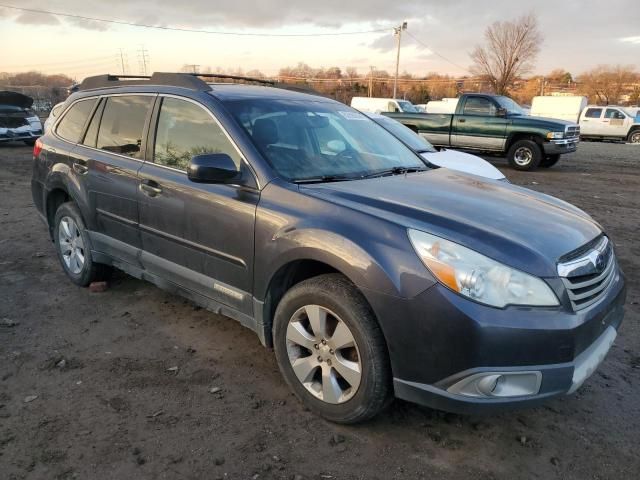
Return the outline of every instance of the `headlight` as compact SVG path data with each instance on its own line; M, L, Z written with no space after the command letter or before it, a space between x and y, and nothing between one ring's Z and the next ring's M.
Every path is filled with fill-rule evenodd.
M504 265L458 244L424 232L409 229L408 234L414 249L425 265L441 283L460 294L481 303L497 307L503 307L507 305L552 306L558 305L558 299L548 285L540 279Z
M564 132L548 132L546 136L548 140L549 139L560 139L564 138Z

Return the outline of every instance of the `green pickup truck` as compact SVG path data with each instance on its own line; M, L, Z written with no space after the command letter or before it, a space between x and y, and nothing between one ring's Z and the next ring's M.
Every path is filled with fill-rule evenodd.
M528 116L517 103L507 97L487 94L464 94L458 99L454 114L440 114L391 112L382 114L395 119L421 135L434 145L448 147L505 153L512 167L519 170L532 170L538 167L550 167L558 161L562 154L576 151L580 133L579 125L561 120Z

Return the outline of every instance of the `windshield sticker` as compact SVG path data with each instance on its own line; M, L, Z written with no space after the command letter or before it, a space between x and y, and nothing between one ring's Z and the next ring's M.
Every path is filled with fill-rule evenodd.
M348 111L339 111L336 113L338 113L344 118L348 120L354 120L365 121L366 117L360 113Z

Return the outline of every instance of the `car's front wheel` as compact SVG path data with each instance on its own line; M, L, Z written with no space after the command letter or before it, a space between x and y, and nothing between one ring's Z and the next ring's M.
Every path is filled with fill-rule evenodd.
M628 136L628 141L629 143L633 143L635 144L640 143L640 130L635 130L631 132L630 132Z
M535 141L524 139L515 142L510 148L507 155L508 161L513 168L526 171L536 169L539 165L542 159L542 149Z
M95 263L92 258L89 240L82 217L78 208L73 202L62 203L57 210L54 221L54 241L58 257L63 268L68 277L77 285L86 286L94 281L107 279L112 269L107 265Z
M328 274L309 279L296 285L284 295L276 310L273 329L274 345L277 361L284 378L303 403L314 412L331 421L341 423L357 423L373 417L388 405L391 395L391 376L386 346L381 330L368 304L356 287L343 276L338 274Z

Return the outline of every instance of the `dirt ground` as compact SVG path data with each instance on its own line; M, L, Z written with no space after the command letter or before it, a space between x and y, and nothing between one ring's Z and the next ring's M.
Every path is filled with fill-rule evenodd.
M629 288L626 317L617 340L604 364L576 395L551 401L538 408L487 417L470 417L446 414L398 401L389 410L365 425L346 427L329 424L305 410L288 389L280 375L272 352L263 348L254 334L230 319L214 315L142 281L118 274L107 291L97 294L73 285L64 275L45 230L34 209L30 193L31 149L17 144L0 146L0 479L382 479L516 479L521 478L638 479L640 470L640 292L638 285L640 278L640 146L584 142L577 153L563 158L555 168L528 173L514 172L502 159L490 159L515 183L563 198L592 214L614 239Z

